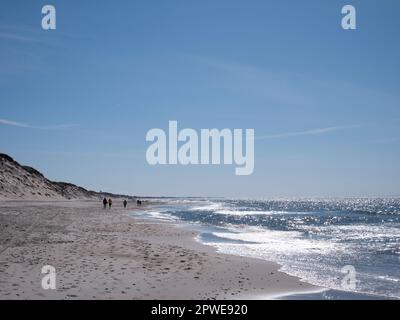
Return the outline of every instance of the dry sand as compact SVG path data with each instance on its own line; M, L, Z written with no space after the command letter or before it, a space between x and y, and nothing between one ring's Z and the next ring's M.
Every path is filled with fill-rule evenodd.
M139 209L133 205L125 211L120 203L115 203L111 210L102 209L100 202L88 201L42 202L22 201L14 202L0 201L0 299L239 299L266 298L290 292L310 291L316 288L278 271L279 266L265 261L221 254L209 247L194 241L195 233L176 226L172 224L131 217L127 214ZM42 277L41 268L45 265L53 265L56 269L56 290L44 290L41 286Z

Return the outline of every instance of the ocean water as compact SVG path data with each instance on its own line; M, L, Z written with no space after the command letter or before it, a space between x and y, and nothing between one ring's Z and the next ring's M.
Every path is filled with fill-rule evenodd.
M400 198L354 198L350 199L242 200L216 199L195 199L175 200L149 213L156 218L185 222L200 231L199 241L215 247L221 252L243 256L254 257L276 262L282 266L281 270L289 274L297 276L309 283L336 290L369 294L377 297L400 298Z

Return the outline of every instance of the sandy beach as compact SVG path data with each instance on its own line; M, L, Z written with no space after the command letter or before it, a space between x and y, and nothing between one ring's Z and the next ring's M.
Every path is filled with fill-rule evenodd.
M102 208L101 203L94 201L55 201L51 202L31 201L0 201L0 299L266 299L293 292L304 292L319 289L278 271L279 265L261 260L245 258L217 253L213 248L201 244L194 240L196 233L167 222L159 222L133 216L135 211L144 210L152 205L137 208L135 204L130 203L127 209L123 209L122 203L116 203L111 210ZM44 265L54 266L56 270L56 290L44 290L40 284L45 275L40 272Z

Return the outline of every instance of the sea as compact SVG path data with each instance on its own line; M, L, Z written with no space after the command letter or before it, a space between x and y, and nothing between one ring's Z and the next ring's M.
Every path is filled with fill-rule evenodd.
M347 298L400 299L400 197L387 198L270 199L241 199L201 198L169 199L167 203L153 208L142 213L156 219L171 221L199 231L198 241L216 248L219 252L247 257L259 258L278 263L281 267L281 271L300 278L304 281L330 290L319 296L310 295L310 298L333 299Z

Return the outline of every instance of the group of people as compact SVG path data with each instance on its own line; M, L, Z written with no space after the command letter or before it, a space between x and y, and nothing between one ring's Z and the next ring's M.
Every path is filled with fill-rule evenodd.
M109 209L111 209L112 203L112 199L110 198L107 200L105 197L103 200L103 208L106 209L108 204ZM128 203L127 200L124 200L123 203L124 208L126 208ZM142 205L142 201L138 199L137 202L137 206L138 206Z
M108 203L108 205L111 210L112 203L112 199L110 198L107 200L105 197L103 200L103 208L106 209Z

